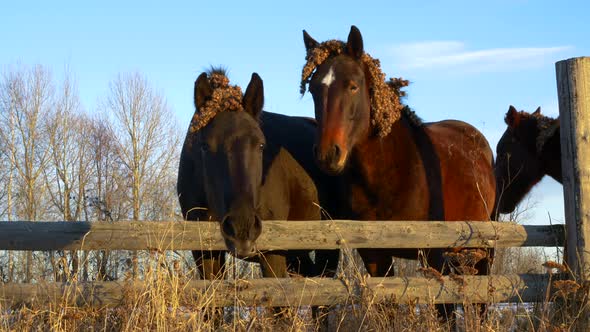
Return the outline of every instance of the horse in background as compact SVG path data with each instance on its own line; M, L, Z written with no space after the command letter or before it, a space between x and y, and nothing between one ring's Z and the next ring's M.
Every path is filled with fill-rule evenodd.
M555 119L542 115L540 106L533 114L518 110L511 105L504 118L507 128L496 146L496 161L495 170L498 196L496 206L497 213L512 213L516 207L531 190L546 174L562 184L561 150L560 141L560 125L559 118Z
M237 257L250 259L258 257L264 277L289 277L288 270L308 276L316 275L313 263L307 251L272 251L261 254L256 248L256 240L263 231L264 220L320 220L317 188L307 173L283 146L264 133L259 124L263 106L263 83L260 77L254 73L243 97L239 87L229 85L229 80L222 70L214 69L207 73L202 73L195 82L194 101L196 110L185 139L180 159L177 188L181 209L186 220L219 220L222 237L230 253ZM193 255L202 278L213 279L223 275L225 251L193 251Z
M303 37L307 53L307 62L302 72L301 93L305 93L307 85L314 101L315 117L318 122L318 134L314 151L317 162L326 173L342 175L346 180L346 189L342 205L347 207L349 219L372 220L441 220L450 221L473 220L489 220L494 206L496 185L493 167L493 155L487 140L476 128L462 121L448 120L423 124L410 108L400 102L401 90L409 82L399 79L386 81L378 60L365 53L361 34L357 27L352 26L347 41L331 40L319 43L304 30ZM392 256L418 259L419 250L379 249L358 249L370 276L381 277L394 274L391 268ZM433 249L428 251L427 260L429 265L442 272L445 259L442 250ZM477 274L489 274L489 262L485 258L476 265Z

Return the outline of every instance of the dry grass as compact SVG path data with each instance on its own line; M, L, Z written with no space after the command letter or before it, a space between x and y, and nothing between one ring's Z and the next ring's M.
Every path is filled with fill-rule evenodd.
M141 265L141 279L145 288L124 288L121 303L114 307L97 307L81 304L75 287L68 288L66 296L49 301L17 306L0 308L0 330L5 331L160 331L397 331L449 331L451 324L440 321L434 304L416 301L405 303L399 303L393 299L383 301L365 287L367 278L363 265L357 253L349 248L341 251L341 262L337 277L344 281L350 292L347 302L322 309L319 316L314 316L310 307L303 303L279 312L262 307L251 307L239 302L235 296L234 306L221 309L213 309L209 307L221 290L212 288L199 292L186 288L195 275L194 271L186 271L178 258L165 252L153 251L145 255ZM534 304L522 303L505 304L489 303L485 312L465 299L458 307L455 322L459 331L567 331L579 317L571 309L586 298L587 290L574 281L552 280L551 285L555 292L548 291L543 302ZM246 279L260 277L257 265L240 262L230 259L223 279ZM448 255L467 273L481 254L480 250L460 254ZM563 265L553 262L544 263L548 275L555 276L566 269ZM68 275L68 282L76 284L76 276ZM425 268L415 272L427 274L433 271ZM460 276L455 276L458 282L463 282ZM129 273L125 277L131 285ZM437 274L431 274L431 278L439 278ZM399 268L392 266L397 273Z

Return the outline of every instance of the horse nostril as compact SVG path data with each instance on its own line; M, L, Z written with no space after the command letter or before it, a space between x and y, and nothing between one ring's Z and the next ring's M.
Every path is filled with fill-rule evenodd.
M227 216L223 219L222 224L222 230L224 234L230 237L234 237L235 236L235 232L233 226L231 218L228 216Z
M335 144L333 148L334 154L335 159L338 160L339 160L341 153L341 147L340 149L339 145Z

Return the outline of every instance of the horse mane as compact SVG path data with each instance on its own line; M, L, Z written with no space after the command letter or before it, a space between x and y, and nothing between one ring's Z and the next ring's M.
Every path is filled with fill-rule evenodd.
M212 65L209 69L205 70L206 75L209 77L215 76L214 75L223 77L228 78L228 69L225 67L220 65L218 66L214 66Z
M536 139L536 146L537 154L541 154L541 152L547 141L553 137L560 128L560 122L559 118L553 118L534 113L530 116L535 118L539 134Z
M402 103L402 99L406 98L408 93L401 88L408 86L409 82L410 81L399 78L390 78L387 84L394 92L397 96L403 106L401 112L401 116L408 121L409 124L415 128L423 128L424 124L423 120L407 105Z
M229 85L230 80L227 76L227 70L222 67L212 67L206 71L208 80L210 85L213 90L210 99L205 102L205 104L196 111L191 121L189 132L194 133L207 125L218 113L226 111L243 111L242 100L243 95L240 87L236 85Z
M368 74L368 79L370 83L370 87L369 91L371 104L371 123L377 135L381 137L387 136L391 132L391 127L400 117L405 106L400 102L400 97L403 97L406 93L400 89L409 85L409 81L397 78L386 81L386 76L382 71L380 65L380 61L371 57L368 53L364 52L361 58L361 62L364 66ZM303 95L317 67L330 58L344 53L346 44L342 41L338 40L329 40L318 44L316 47L307 50L306 59L306 63L302 70L302 76L300 86L300 93Z
M409 106L405 105L403 109L401 111L401 116L408 121L408 122L412 127L417 128L422 128L424 127L424 123L422 119L417 115L415 111L412 110Z

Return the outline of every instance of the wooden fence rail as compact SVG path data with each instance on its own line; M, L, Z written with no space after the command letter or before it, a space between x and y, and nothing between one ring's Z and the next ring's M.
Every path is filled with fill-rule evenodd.
M194 305L220 306L282 306L329 305L351 303L362 298L377 301L388 300L400 303L417 300L422 304L439 303L491 303L510 302L514 303L533 302L551 299L552 292L546 290L550 280L550 275L524 274L520 275L488 276L464 276L462 282L445 276L442 281L417 277L408 277L367 278L362 284L355 284L354 280L344 280L321 278L260 279L252 280L216 280L212 281L196 280L169 286L178 287L181 305L185 303ZM161 287L150 287L149 283L137 281L128 282L61 283L15 284L0 284L0 303L7 306L24 303L46 303L52 301L74 305L86 305L98 307L111 307L124 304L126 299L139 298L134 294L148 294L160 291L151 298L173 298Z
M264 231L257 241L258 250L298 249L336 249L344 247L353 248L437 248L460 247L497 247L564 246L564 225L540 226L526 226L505 222L468 222L380 221L354 221L333 220L329 221L265 221L263 225ZM226 248L216 222L119 222L111 223L61 222L22 222L0 222L0 250L96 250L100 249L143 250L149 249L170 250L189 250L193 249L222 250Z

